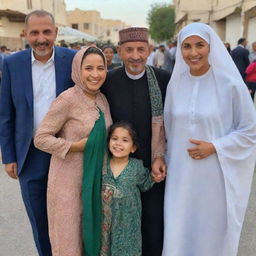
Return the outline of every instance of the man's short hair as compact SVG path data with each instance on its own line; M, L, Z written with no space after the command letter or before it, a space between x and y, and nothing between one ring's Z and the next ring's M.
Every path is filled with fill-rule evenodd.
M238 41L238 45L241 44L246 41L246 38L240 38Z
M5 45L1 45L3 46L0 46L0 50L3 51L7 50L7 47Z
M52 14L44 10L35 10L31 12L26 16L25 21L25 25L27 26L29 18L34 15L38 17L42 17L49 16L52 20L52 21L55 26L55 20Z

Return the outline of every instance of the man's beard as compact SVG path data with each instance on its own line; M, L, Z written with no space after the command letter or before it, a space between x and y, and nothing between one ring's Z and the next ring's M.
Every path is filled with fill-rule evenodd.
M51 49L47 48L45 50L41 50L41 51L36 48L42 46L49 47L50 43L49 42L45 42L41 43L35 42L37 43L33 44L34 48L34 51L37 55L42 57L49 54L50 50Z

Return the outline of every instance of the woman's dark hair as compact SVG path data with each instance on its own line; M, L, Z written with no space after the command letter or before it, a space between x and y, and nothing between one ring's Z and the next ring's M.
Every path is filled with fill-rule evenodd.
M103 53L104 51L104 50L109 48L113 50L114 54L115 52L115 47L111 45L104 45L102 48Z
M107 140L107 144L109 144L110 139L112 135L115 130L115 129L119 128L123 128L127 130L129 134L130 135L134 145L135 145L137 150L139 146L138 141L138 140L135 128L133 126L130 122L121 120L121 121L116 122L109 127Z
M97 54L102 57L104 64L105 66L106 64L106 62L104 53L98 48L94 47L89 47L85 52L82 58L82 62L80 63L83 63L83 61L88 55L93 54Z

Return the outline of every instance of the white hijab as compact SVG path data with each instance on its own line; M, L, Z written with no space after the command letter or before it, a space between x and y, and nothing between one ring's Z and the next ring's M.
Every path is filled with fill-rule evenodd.
M230 55L225 47L223 42L220 39L214 30L209 26L205 24L201 23L192 23L183 28L180 32L178 36L178 41L176 55L176 59L172 77L171 76L170 84L178 84L178 81L181 74L189 69L188 65L185 62L182 56L181 49L182 42L187 38L193 35L199 36L200 37L210 44L210 51L208 59L210 65L211 65L214 75L218 75L217 72L222 71L229 75L230 79L235 80L240 84L244 84L243 80L239 72Z

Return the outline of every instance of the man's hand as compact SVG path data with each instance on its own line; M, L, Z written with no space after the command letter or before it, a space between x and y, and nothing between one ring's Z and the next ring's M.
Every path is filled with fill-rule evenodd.
M158 157L153 161L152 166L152 176L154 181L156 182L160 182L164 180L166 176L166 171L167 167L163 158L164 157Z
M195 159L196 160L200 160L205 158L211 155L212 154L216 153L216 152L215 148L213 144L208 142L198 140L190 139L189 141L197 146L187 149L187 150L191 158Z
M5 164L5 170L6 172L11 178L16 179L18 178L17 171L17 164L18 163L15 162L11 163Z

